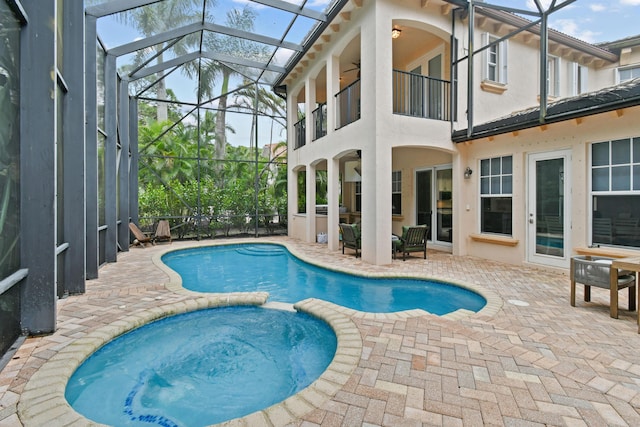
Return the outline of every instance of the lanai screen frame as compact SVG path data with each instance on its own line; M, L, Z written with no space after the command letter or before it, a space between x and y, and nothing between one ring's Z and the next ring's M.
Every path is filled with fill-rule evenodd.
M94 251L100 263L115 261L117 248L124 250L128 247L129 233L125 221L139 222L137 168L142 147L137 146L137 109L139 100L154 101L143 91L129 94L132 82L161 72L155 83L165 79L177 69L191 61L198 61L198 70L203 60L216 61L242 75L256 89L263 85L271 86L290 70L296 60L313 42L348 0L332 1L323 12L306 6L308 0L299 0L297 5L293 2L278 0L258 0L247 2L257 7L272 8L293 17L279 37L257 32L251 32L207 21L206 17L214 2L210 0L201 0L202 20L185 24L169 30L108 48L102 41L97 29L97 21L102 18L165 2L170 6L184 0L97 0L85 8L86 41L95 39L104 51L105 72L104 103L105 129L100 129L92 113L87 116L87 147L96 147L99 138L106 137L105 147L117 147L117 150L105 148L104 171L111 176L103 178L107 188L103 189L106 200L99 200L98 194L86 194L91 203L118 204L118 214L111 213L104 218L105 224L88 224L87 229L97 228L99 232L94 241L88 243L88 251ZM195 34L200 36L200 45L198 49L152 66L153 56L128 73L120 74L116 68L117 59L165 43L167 50L184 38ZM275 47L263 62L252 59L204 49L202 41L207 33L214 33ZM254 193L255 205L254 235L258 236L258 201L259 181L258 142L253 145L255 153L252 163L255 167ZM97 57L91 48L93 43L87 42L86 65L88 72L87 83L94 81ZM289 41L292 29L302 18L310 28L299 43ZM198 129L200 113L212 99L202 98L198 90L198 100L194 103L177 102L181 105L188 105L196 111ZM258 141L258 117L263 117L255 100L252 111L253 132L249 138ZM187 207L193 211L191 216L199 226L205 208L198 197L197 206ZM97 99L87 99L87 111L95 107ZM288 51L289 55L285 64L279 65L282 61L282 51ZM197 75L197 88L201 87L200 74ZM117 229L117 234L104 232L108 229ZM196 237L200 239L200 227L196 227ZM198 148L201 144L201 135L198 131ZM273 90L284 98L284 91ZM196 178L200 187L200 175ZM97 277L97 265L93 273ZM203 159L197 158L198 166Z

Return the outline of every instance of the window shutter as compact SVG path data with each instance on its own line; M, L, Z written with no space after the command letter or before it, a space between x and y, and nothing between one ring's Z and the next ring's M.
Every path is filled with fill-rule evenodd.
M500 43L499 50L500 59L499 57L500 64L500 83L507 84L508 82L508 75L507 71L508 65L508 40L504 40L504 41Z
M561 70L561 59L559 58L555 58L554 60L555 72L554 93L555 96L560 96L560 92Z
M569 82L571 90L571 95L574 96L579 94L579 90L580 86L579 81L579 65L575 62L570 62L570 71Z
M579 84L580 89L580 93L583 93L588 92L588 67L584 66L580 66L580 71L581 69L580 76L580 86Z
M488 79L489 72L488 71L488 53L489 55L488 49L482 50L482 71L481 80L483 81ZM481 33L481 44L483 48L489 44L489 33Z

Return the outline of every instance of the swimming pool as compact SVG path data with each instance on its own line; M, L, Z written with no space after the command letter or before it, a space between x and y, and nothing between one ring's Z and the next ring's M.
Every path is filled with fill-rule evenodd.
M477 312L487 304L485 298L470 290L453 284L430 280L403 278L370 278L333 271L312 265L292 256L286 248L281 245L260 243L211 246L173 251L162 256L162 261L181 276L183 286L187 289L200 292L247 292L264 291L269 293L270 300L291 303L310 298L318 298L360 311L376 313L394 312L415 309L422 309L434 314L443 315L462 308Z
M111 425L127 426L150 425L171 427L178 426L204 426L240 417L268 407L304 389L324 372L336 352L337 338L328 323L306 314L254 307L227 307L195 311L173 316L145 325L111 341L90 356L75 372L67 384L65 397L74 409L92 420Z

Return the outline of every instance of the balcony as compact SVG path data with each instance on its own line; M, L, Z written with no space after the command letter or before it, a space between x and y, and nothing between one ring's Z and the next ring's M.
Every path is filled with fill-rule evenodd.
M451 84L449 81L442 80L398 70L393 70L393 110L394 114L438 120L449 121L451 118L451 100L450 96Z
M327 133L327 104L322 102L312 113L314 125L313 139L314 141L326 135Z
M358 79L335 95L336 101L336 129L341 128L360 119L360 111L361 89L360 80Z
M451 121L451 82L398 70L393 70L393 114L444 121ZM361 113L361 91L360 78L343 89L335 95L336 119L336 130L341 128L360 119ZM323 137L327 134L327 103L322 103L312 112L313 124L313 131L311 136L313 141ZM305 129L305 119L303 118L294 125L295 137L295 149L302 147L306 144Z
M300 148L306 144L306 138L305 134L306 130L305 121L304 117L294 124L295 140L295 144L294 149Z

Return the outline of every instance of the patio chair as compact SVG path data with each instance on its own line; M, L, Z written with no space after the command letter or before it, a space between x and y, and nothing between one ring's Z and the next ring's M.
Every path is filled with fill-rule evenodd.
M403 226L403 232L401 237L400 235L399 244L395 245L396 250L402 253L402 258L404 262L407 254L414 252L423 252L425 260L427 256L427 237L429 229L429 226L423 225L418 226ZM393 254L395 260L396 254L395 249Z
M575 306L576 290L576 283L582 283L584 286L584 300L588 302L591 300L591 286L595 286L601 288L610 290L610 316L613 318L618 318L618 291L628 287L629 311L635 311L636 307L636 278L635 273L627 271L618 271L617 282L613 288L611 287L610 272L611 258L588 256L574 256L571 258L570 275L571 284L570 299L571 306Z
M164 241L168 240L170 244L172 240L170 225L168 220L159 220L153 239L153 243L160 241Z
M356 257L360 256L359 251L361 248L361 234L359 228L357 224L348 224L342 223L339 224L342 236L342 253L345 254L345 247L355 250L355 255Z
M144 234L138 227L135 223L131 222L129 224L129 228L134 237L134 244L138 243L139 244L144 248L146 243L151 243L153 246L153 243L152 238Z

